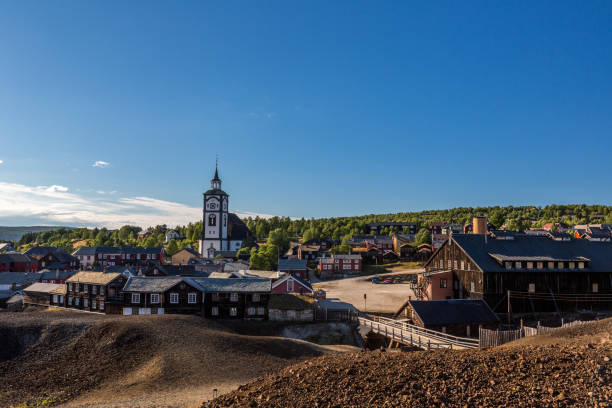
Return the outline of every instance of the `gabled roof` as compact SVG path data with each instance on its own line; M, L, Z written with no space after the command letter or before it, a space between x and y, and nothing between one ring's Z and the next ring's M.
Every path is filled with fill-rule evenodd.
M161 277L142 277L138 276L129 278L122 291L129 292L151 292L155 293L159 292L163 292L184 281L182 277L171 276Z
M293 259L279 259L278 261L278 265L277 269L280 271L287 270L307 270L307 261L305 260Z
M4 263L13 262L34 262L35 260L27 255L19 252L13 251L1 254L0 255L0 262Z
M229 213L229 229L230 233L229 240L232 241L241 241L252 235L246 224L234 213Z
M296 282L310 292L313 293L314 291L310 283L296 276L290 274L276 281L272 284L272 288L275 288L290 279Z
M456 324L479 323L496 323L500 320L483 299L449 299L447 300L421 301L415 300L409 300L408 302L420 320L425 325L445 325Z
M269 293L271 290L271 279L226 279L204 278L192 278L192 280L198 284L207 292L226 292L259 293Z
M518 260L534 259L538 258L556 260L587 261L587 266L581 271L604 272L612 272L612 242L604 242L575 239L567 241L557 240L547 237L527 235L518 235L512 240L500 240L487 237L486 242L484 234L455 234L450 238L460 246L482 272L505 272L509 271L490 254L497 256L513 257ZM432 257L426 265L431 261Z
M60 288L65 286L64 284L44 283L43 283L38 282L31 285L26 288L23 289L24 293L30 292L51 293L51 291L56 290Z
M21 285L25 284L29 282L37 282L41 279L41 275L38 273L8 272L0 272L0 284L5 285L10 285L14 284Z
M193 249L188 247L189 248L186 248L182 249L173 255L174 256L184 251L185 251L193 255L195 256L193 257L198 257L200 256L198 252Z
M41 276L40 280L47 279L51 279L64 280L68 278L74 274L72 271L56 270L45 269L38 272Z
M81 283L96 284L100 284L105 285L122 276L120 273L112 273L90 272L79 272L74 275L66 280L66 282Z
M242 277L251 279L254 278L277 279L285 275L286 273L278 271L273 271L251 270L241 270L237 273Z

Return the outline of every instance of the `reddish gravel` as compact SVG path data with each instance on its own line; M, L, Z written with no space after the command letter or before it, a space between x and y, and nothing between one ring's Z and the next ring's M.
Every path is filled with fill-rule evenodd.
M264 407L502 407L610 407L612 399L611 356L610 334L612 330L612 318L591 327L564 330L565 338L557 336L543 336L529 340L529 344L508 345L496 349L464 351L441 351L402 353L377 351L321 357L283 369L279 373L262 378L202 406L207 407L253 406Z

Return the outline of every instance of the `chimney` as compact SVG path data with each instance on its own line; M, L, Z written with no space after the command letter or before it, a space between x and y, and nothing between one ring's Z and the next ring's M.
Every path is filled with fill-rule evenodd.
M487 234L487 218L483 216L475 216L473 219L473 233L476 234Z

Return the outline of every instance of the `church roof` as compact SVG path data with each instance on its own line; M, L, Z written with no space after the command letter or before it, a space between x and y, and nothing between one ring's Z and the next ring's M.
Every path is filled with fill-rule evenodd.
M203 194L210 195L224 195L228 196L228 194L222 190L220 189L211 189L207 191Z
M231 228L230 233L229 239L233 241L238 240L243 240L248 237L251 233L246 224L234 213L229 213L229 223Z

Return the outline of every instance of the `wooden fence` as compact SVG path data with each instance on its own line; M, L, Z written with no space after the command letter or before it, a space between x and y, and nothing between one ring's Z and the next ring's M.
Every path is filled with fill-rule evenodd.
M479 344L480 348L494 347L522 338L542 334L552 333L563 328L579 326L591 323L590 321L572 321L574 322L564 323L558 327L548 327L539 325L535 327L524 326L523 328L512 330L492 330L480 328L479 333Z

